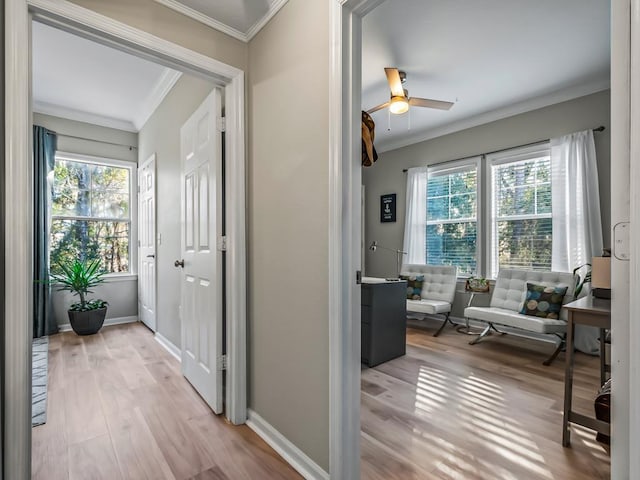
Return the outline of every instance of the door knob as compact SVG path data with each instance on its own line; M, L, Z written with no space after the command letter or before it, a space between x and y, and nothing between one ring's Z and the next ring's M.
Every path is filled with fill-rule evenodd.
M174 263L174 266L184 268L184 259L180 260L176 260Z
M150 254L150 255L145 256L148 258L155 258L155 255L154 254Z

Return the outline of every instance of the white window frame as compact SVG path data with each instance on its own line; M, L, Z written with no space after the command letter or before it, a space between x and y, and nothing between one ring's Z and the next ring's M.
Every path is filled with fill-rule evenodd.
M137 249L138 245L137 230L137 164L130 161L88 155L57 151L55 155L55 161L62 160L85 163L89 164L125 168L129 170L129 230L129 243L128 247L129 263L129 272L115 272L109 273L104 276L107 282L127 279L127 277L137 277ZM64 216L56 216L52 215L51 219L80 220L87 220L87 217ZM90 217L91 220L117 221L121 221L124 219Z
M428 182L432 175L438 176L450 174L468 170L470 166L476 168L476 213L475 217L476 227L476 270L475 275L479 275L483 270L483 264L481 256L484 235L482 207L483 182L482 169L482 156L475 156L453 161L429 165L427 169L426 203L429 199ZM445 223L459 223L472 221L472 219L458 218L460 219L438 220L428 220L428 207L427 210L427 219L425 219L425 228L430 225ZM458 274L458 278L467 278L467 276ZM427 234L425 230L425 238L428 242ZM428 255L428 252L426 252L425 259Z
M487 261L488 270L486 273L487 278L496 279L499 268L499 261L497 249L498 236L497 225L500 220L497 215L495 173L494 167L510 163L514 163L538 158L551 156L551 146L549 141L544 141L537 144L525 147L517 147L510 149L487 155L487 164L490 171L488 175L489 180L488 213L488 228L490 235L485 254ZM521 220L545 218L552 218L552 212L542 214L510 216L508 220Z

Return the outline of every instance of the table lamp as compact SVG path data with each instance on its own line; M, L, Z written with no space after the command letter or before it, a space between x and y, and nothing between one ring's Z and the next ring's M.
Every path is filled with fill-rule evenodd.
M377 241L373 241L369 247L369 251L370 250L374 252L379 248L386 250L391 251L396 253L397 261L397 276L399 279L401 267L402 261L402 255L407 255L407 252L398 249L394 249L379 245Z
M592 257L591 285L592 287L593 296L597 298L611 298L611 257Z

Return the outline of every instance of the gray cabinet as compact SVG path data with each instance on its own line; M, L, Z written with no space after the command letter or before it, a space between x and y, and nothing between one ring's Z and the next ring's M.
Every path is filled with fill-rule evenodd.
M406 354L406 281L389 282L382 279L371 279L364 278L361 288L361 362L371 367Z

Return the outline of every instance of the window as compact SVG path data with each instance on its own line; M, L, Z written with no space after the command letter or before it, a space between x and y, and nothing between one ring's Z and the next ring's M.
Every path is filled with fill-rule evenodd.
M539 144L457 161L409 169L407 180L407 209L403 249L408 252L404 263L424 263L438 265L456 265L461 277L474 275L495 278L500 268L511 268L544 271L550 271L552 260L552 221L551 156L549 141Z
M131 230L132 180L134 166L122 162L57 153L56 158L53 179L52 218L50 236L50 263L52 271L57 271L60 263L76 258L87 260L99 259L103 269L110 273L131 272Z
M552 243L552 205L550 159L550 152L547 144L543 149L539 147L527 152L515 154L513 152L491 158L491 170L492 212L490 229L492 233L491 252L491 276L495 277L500 268L516 268L545 271L551 270Z
M475 274L477 267L477 235L478 177L478 160L474 159L460 164L428 168L427 191L426 259L426 264L454 265L458 267L458 274L464 276Z

